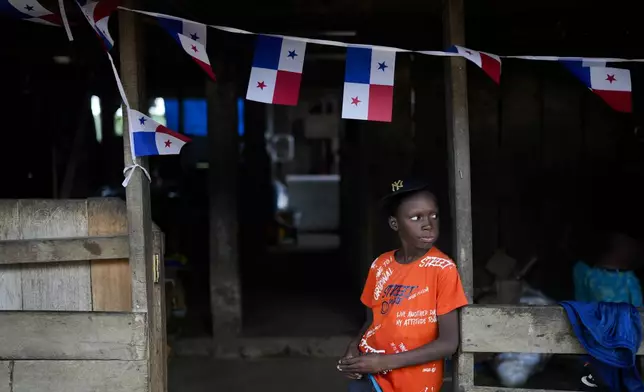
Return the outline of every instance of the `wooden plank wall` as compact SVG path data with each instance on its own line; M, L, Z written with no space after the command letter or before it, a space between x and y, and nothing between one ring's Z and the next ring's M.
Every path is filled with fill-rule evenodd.
M22 310L22 294L21 271L21 266L17 265L5 266L0 267L0 310ZM23 239L20 232L19 211L19 202L16 200L0 200L0 240L16 240Z
M41 264L9 265L0 266L0 310L112 311L131 311L131 276L127 259L116 260L83 261ZM21 240L76 237L84 237L90 235L127 235L127 223L125 205L123 201L116 199L89 199L87 200L0 200L0 240Z
M18 360L102 360L107 362L111 360L144 360L148 357L147 331L147 315L142 313L67 312L2 311L0 315L0 358Z
M122 200L101 198L82 200L0 200L0 240L25 240L2 248L0 264L0 359L0 392L33 391L147 391L150 362L154 362L155 390L164 390L165 368L160 359L165 357L164 321L162 305L151 318L145 313L129 313L132 309L132 278L128 259L25 263L24 258L33 254L34 249L52 250L46 241L35 248L31 240L72 238L67 242L75 247L73 259L78 260L80 254L93 255L91 246L109 246L105 251L114 255L128 255L130 250L113 236L128 236L125 204ZM112 236L100 241L83 243L88 253L78 252L78 241L93 236ZM64 257L64 247L43 255L42 260ZM157 231L157 249L163 245L162 233ZM12 262L24 262L17 265L6 265ZM163 298L162 289L157 298ZM147 330L153 324L154 331Z
M478 272L497 248L502 247L521 262L536 254L542 257L535 272L536 280L547 285L547 271L567 269L572 267L561 263L563 257L572 257L569 237L574 225L591 212L593 192L591 177L602 174L602 182L611 181L611 176L622 179L604 185L617 188L624 194L633 194L635 179L625 181L618 173L637 166L637 178L641 178L642 159L638 157L631 116L615 112L596 96L583 87L577 80L558 64L528 62L504 60L501 85L497 86L480 69L468 63L473 206L475 264ZM552 295L566 297L572 294L566 287L572 284L567 273L560 276ZM615 211L612 216L624 216L628 213ZM609 194L604 188L599 193Z

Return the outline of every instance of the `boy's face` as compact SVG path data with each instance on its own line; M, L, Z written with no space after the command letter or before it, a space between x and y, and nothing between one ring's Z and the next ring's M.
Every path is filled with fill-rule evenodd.
M402 242L415 248L429 250L437 240L439 235L439 223L438 208L435 197L430 192L420 192L407 198L399 205L395 217L391 217L389 221L391 228L397 232Z

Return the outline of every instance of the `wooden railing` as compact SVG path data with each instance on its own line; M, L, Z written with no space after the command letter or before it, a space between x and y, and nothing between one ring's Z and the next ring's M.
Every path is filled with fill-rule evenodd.
M461 341L461 349L465 356L471 358L473 353L501 353L505 352L524 353L567 354L586 354L585 349L581 346L573 332L567 317L563 308L559 306L523 306L473 305L462 310ZM473 380L471 384L463 386L466 392L547 392L538 390L475 386ZM644 355L644 343L639 348L638 355ZM644 317L644 313L640 312L640 317Z

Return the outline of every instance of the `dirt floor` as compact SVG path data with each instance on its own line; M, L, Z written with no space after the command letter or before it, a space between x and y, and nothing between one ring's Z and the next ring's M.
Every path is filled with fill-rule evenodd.
M264 359L252 361L238 360L216 360L200 357L178 357L171 360L169 368L169 392L255 392L260 390L264 392L332 392L347 391L347 381L340 376L335 368L335 359L303 358Z
M347 392L347 382L335 369L336 358L293 357L289 358L268 358L253 360L219 360L201 356L199 357L172 357L169 366L169 392L254 392L260 390L265 392ZM576 390L579 384L577 361L572 357L562 356L553 358L544 371L533 376L523 388L557 390ZM500 386L493 372L485 366L477 366L475 384L485 386ZM451 391L451 378L448 370L446 373L447 379L441 391Z
M169 392L255 392L260 390L264 392L346 392L348 381L338 374L335 368L336 358L279 358L250 361L240 360L216 360L199 357L178 357L171 360L169 368ZM451 385L447 381L441 391L447 391L451 390Z

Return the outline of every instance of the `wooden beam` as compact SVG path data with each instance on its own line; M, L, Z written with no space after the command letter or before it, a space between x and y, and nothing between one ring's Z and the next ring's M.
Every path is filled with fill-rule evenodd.
M126 201L130 243L130 262L132 273L133 304L132 309L136 312L148 312L148 300L152 294L152 287L147 284L151 280L152 260L152 224L150 202L150 184L143 171L136 168L126 189ZM120 71L125 93L132 108L145 112L143 60L142 36L140 31L139 16L130 12L120 12L119 17L119 29ZM123 127L124 131L124 159L126 167L135 163L147 169L148 165L147 159L141 158L132 159L130 144L130 130L128 124L127 112L124 107ZM123 5L134 9L140 3L136 0L126 0Z
M162 232L155 230L153 234L154 254L155 270L153 298L148 315L149 323L149 357L150 391L167 392L167 364L168 362L167 353L166 314L165 297L165 284L164 255L165 251L164 236Z
M17 361L13 362L11 385L10 391L15 392L47 391L52 392L118 391L139 392L148 392L146 361L139 361Z
M146 315L137 313L68 312L36 312L9 311L0 313L0 359L57 360L143 360L147 358Z
M450 200L452 211L452 219L454 230L454 255L459 271L464 289L470 303L473 297L473 265L471 203L470 156L467 83L467 79L465 59L458 57L450 57L445 60L446 67L445 77L446 89L447 135L449 160ZM443 4L443 24L445 47L465 44L464 9L464 0L445 0ZM465 387L472 386L474 382L474 373L473 369L474 361L472 354L461 352L454 356L453 377L453 391L463 391ZM460 327L462 332L465 323L461 314Z
M461 344L463 351L473 353L519 352L559 354L582 354L586 353L571 329L570 324L563 308L558 306L497 306L475 305L464 309L462 321ZM644 342L638 351L638 355L644 355ZM644 318L644 311L639 314Z
M230 68L224 70L221 65L218 69L219 83L207 82L206 91L208 102L208 125L210 168L210 294L213 323L213 335L215 340L224 340L239 333L241 329L241 288L239 279L238 250L237 184L239 153L237 126L237 115L234 73ZM231 72L226 76L226 70Z
M92 259L103 260L125 258L129 258L129 238L125 236L86 237L40 240L28 240L0 241L0 265L22 264L29 263L43 263L77 261Z
M126 202L130 243L130 264L132 275L132 311L137 312L153 312L155 287L154 277L153 230L150 201L150 182L140 168L135 168L126 190ZM121 74L125 92L132 108L147 112L144 90L144 50L140 16L130 12L121 12L119 16L119 39ZM125 166L137 164L144 168L149 169L148 160L131 156L129 118L124 108L124 151ZM148 384L145 389L154 392L164 392L166 388L165 374L160 375L154 361L149 356L145 372L147 376L154 374L156 379L147 378ZM161 344L157 327L151 319L147 330L156 345ZM135 8L140 4L140 0L125 0L123 6L131 8ZM158 356L157 349L149 355Z

